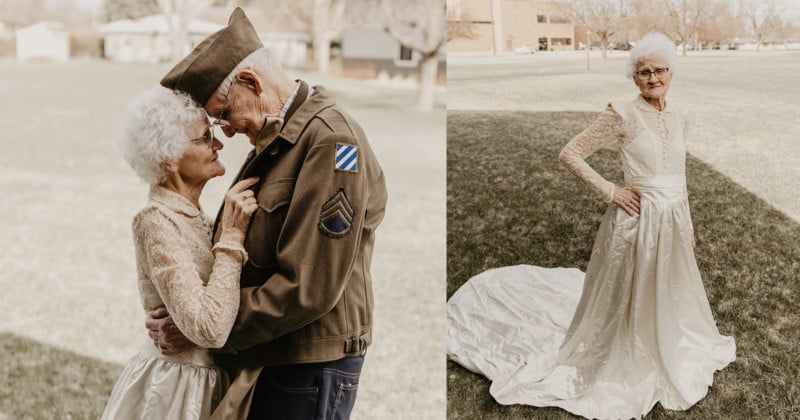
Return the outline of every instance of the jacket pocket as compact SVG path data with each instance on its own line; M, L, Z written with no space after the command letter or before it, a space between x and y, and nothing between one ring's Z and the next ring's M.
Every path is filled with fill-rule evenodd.
M260 270L277 268L276 247L286 216L294 188L295 179L282 179L275 181L267 181L261 187L257 195L258 208L252 218L245 242L245 246L249 255L249 265Z

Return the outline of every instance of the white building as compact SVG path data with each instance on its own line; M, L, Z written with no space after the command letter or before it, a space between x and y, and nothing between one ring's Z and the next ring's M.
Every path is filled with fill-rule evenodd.
M112 61L137 63L155 63L166 62L170 60L169 26L165 15L152 15L131 21L127 19L110 22L101 26L101 32L104 44L104 56ZM307 61L308 45L311 40L309 35L304 33L258 33L261 40L281 61L285 66L298 66L303 64ZM188 25L188 40L183 49L183 55L187 54L205 38L209 35L224 27L224 25L212 22L199 20L192 20Z
M103 39L103 52L105 57L113 61L136 63L155 63L166 62L170 60L169 26L165 15L153 15L133 20L128 19L113 21L101 26L101 32ZM207 36L223 27L223 25L212 22L197 20L191 20L187 26L188 34L187 42L184 48L184 55L188 53Z
M419 53L402 45L383 30L374 29L368 30L349 30L344 32L341 41L341 52L342 72L345 77L376 79L403 79L419 77ZM446 55L443 51L438 58L437 83L443 85L446 81Z
M47 60L64 61L68 59L70 52L69 33L63 30L63 25L58 22L40 22L16 31L16 55L18 60L27 60L38 59Z
M283 66L290 67L300 67L306 65L308 60L309 45L312 42L310 34L295 32L267 32L258 34L264 45L279 59Z

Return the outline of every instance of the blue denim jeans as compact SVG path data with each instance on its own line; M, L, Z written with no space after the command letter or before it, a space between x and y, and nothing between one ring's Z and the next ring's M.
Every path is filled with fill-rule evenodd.
M298 364L264 368L257 382L247 420L277 419L284 420L345 420L349 418L355 402L359 379L364 360L363 356L345 358L328 362L305 364Z

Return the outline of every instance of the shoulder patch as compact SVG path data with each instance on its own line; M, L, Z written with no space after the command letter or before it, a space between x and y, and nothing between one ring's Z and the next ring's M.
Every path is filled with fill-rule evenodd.
M358 171L358 150L356 146L342 143L337 143L336 146L334 163L334 170L357 173Z
M341 239L351 233L354 222L355 212L343 188L341 188L325 202L321 209L318 228L320 232L324 235L334 239Z

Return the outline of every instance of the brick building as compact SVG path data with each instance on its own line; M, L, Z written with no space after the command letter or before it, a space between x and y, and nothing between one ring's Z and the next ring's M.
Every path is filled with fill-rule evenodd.
M447 46L449 52L483 52L495 50L499 52L511 52L524 45L536 51L559 51L576 49L575 36L574 7L572 3L560 1L512 0L447 0L448 13L447 17L450 34Z

